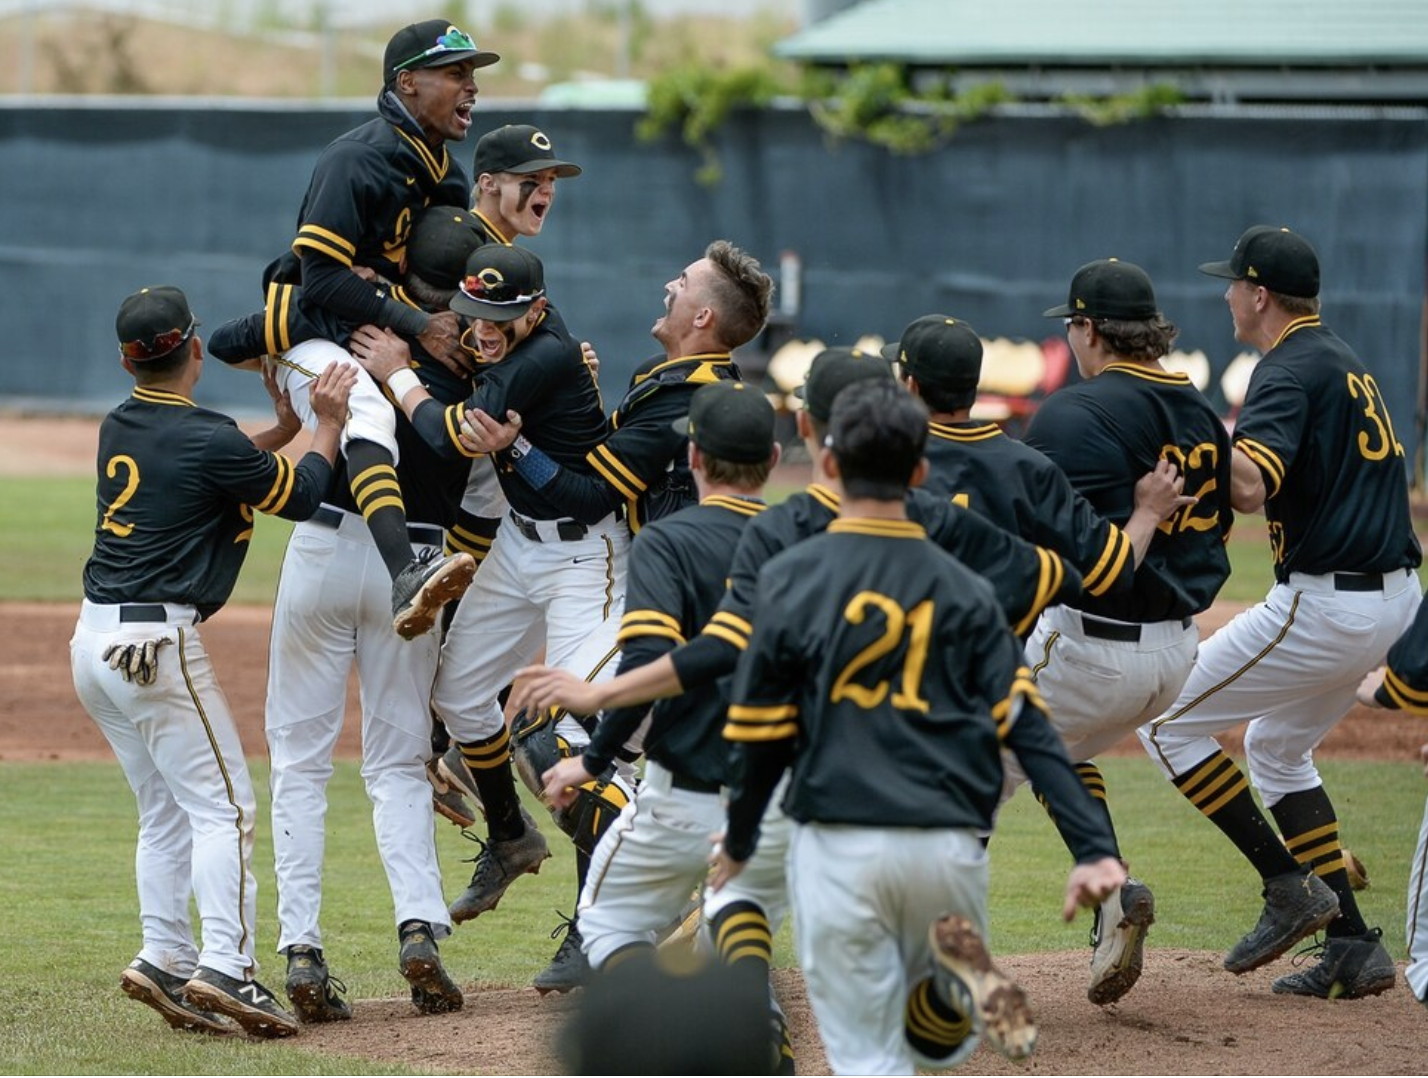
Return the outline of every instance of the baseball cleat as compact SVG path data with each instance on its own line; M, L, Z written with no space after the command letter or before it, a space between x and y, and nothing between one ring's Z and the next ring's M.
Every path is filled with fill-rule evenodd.
M1374 927L1362 936L1330 938L1308 949L1305 954L1318 956L1318 962L1311 967L1276 979L1271 986L1275 993L1311 996L1323 999L1357 999L1380 994L1392 988L1396 980L1396 970L1393 960L1381 943L1382 930Z
M424 548L398 575L393 584L393 629L403 639L415 639L431 630L445 605L462 597L474 577L476 564L469 554L459 553L444 557L437 548Z
M1237 975L1256 969L1281 956L1300 940L1325 927L1338 913L1339 905L1337 897L1329 886L1307 870L1297 870L1266 880L1263 889L1264 907L1256 927L1235 945L1224 958L1224 968Z
M157 1011L172 1028L183 1031L220 1035L232 1033L236 1029L220 1016L193 1006L182 997L185 979L169 973L137 957L121 974L120 987L125 994Z
M272 992L255 980L241 980L201 965L183 988L183 994L189 1003L232 1018L250 1035L267 1038L289 1037L298 1031L299 1026L295 1017L279 1005Z
M288 948L285 990L298 1020L306 1025L353 1019L351 1005L339 994L346 991L345 985L330 975L320 948L299 945Z
M439 761L429 761L426 767L427 776L433 791L433 807L435 812L460 827L465 828L474 825L476 817L471 805L458 789L444 775Z
M1009 1059L1022 1060L1031 1055L1036 1043L1038 1030L1025 993L1012 979L995 966L982 938L973 924L964 917L950 915L933 923L929 930L929 940L935 964L934 969L939 988L965 1013L969 1011L974 1024L994 1048Z
M542 997L551 992L563 994L585 986L591 978L591 968L582 948L583 941L575 919L563 918L562 923L550 934L553 939L564 933L564 938L548 966L533 978L532 985Z
M400 930L399 970L412 987L412 1001L421 1014L440 1014L461 1010L464 1004L463 992L448 975L443 966L429 925L424 922L410 922Z
M526 824L524 833L517 838L503 841L483 841L468 831L463 833L481 846L470 883L463 893L452 904L449 911L453 923L460 924L496 907L509 886L523 873L538 873L542 863L551 856L547 841L522 808L522 817Z
M1139 979L1143 968L1144 944L1149 927L1154 923L1154 898L1149 888L1139 881L1128 879L1124 885L1111 893L1097 908L1092 937L1091 975L1087 994L1090 1002L1099 1006L1114 1003L1126 995Z

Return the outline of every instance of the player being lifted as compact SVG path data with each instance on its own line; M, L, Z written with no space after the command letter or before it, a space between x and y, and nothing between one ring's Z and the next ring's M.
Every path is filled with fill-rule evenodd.
M331 364L353 362L343 346L353 328L369 323L396 330L418 339L429 354L454 366L469 365L460 352L456 316L447 310L433 315L392 295L390 282L400 282L405 248L416 213L432 203L467 208L468 186L463 169L451 158L446 142L466 138L477 90L473 72L500 59L443 19L404 26L387 44L383 62L384 85L377 102L379 116L332 142L319 158L299 212L297 233L289 250L264 271L265 311L220 326L209 346L214 355L233 363L265 355L277 358L280 383L307 420L306 391L316 374ZM352 493L393 582L394 631L409 640L430 630L443 604L463 593L476 568L470 556L423 548L418 555L409 540L402 492L395 473L395 422L391 407L376 386L363 378L354 392L344 442Z

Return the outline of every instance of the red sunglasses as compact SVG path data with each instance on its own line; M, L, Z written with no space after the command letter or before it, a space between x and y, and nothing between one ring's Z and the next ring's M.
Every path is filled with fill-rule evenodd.
M136 360L147 360L168 354L179 347L192 336L199 323L194 319L186 329L174 329L155 335L151 341L137 340L121 343L118 348L124 357Z

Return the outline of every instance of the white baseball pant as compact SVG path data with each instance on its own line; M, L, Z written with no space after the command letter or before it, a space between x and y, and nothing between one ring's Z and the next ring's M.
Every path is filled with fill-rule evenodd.
M430 694L440 645L434 633L406 642L391 632L391 582L363 518L324 506L316 519L296 525L285 554L273 616L265 721L271 764L272 812L280 926L279 951L296 944L321 947L320 917L327 783L332 773L332 753L343 721L349 672L355 660L362 700L362 775L372 806L376 841L393 899L395 924L415 919L430 922L438 939L451 931L436 854L431 790L425 767L430 754ZM441 529L414 524L408 529L418 546L441 547ZM318 521L340 516L335 527Z
M85 601L70 645L72 674L78 697L115 752L137 800L139 825L135 864L143 941L138 957L179 977L189 977L199 965L245 981L255 973L256 882L251 869L256 809L255 796L236 728L195 624L194 607L168 604L162 621L123 621L122 606ZM158 650L156 681L148 685L124 681L102 656L109 646L151 640L162 636L171 642ZM196 946L189 914L190 895L195 896L202 929L202 951Z
M275 361L274 373L279 389L287 391L295 412L308 430L316 430L317 421L311 405L310 392L313 382L332 363L354 366L358 371L358 378L349 395L348 407L349 417L342 433L341 447L345 449L350 440L366 440L376 443L391 453L395 463L398 459L395 410L376 383L347 351L331 341L313 338L294 346Z

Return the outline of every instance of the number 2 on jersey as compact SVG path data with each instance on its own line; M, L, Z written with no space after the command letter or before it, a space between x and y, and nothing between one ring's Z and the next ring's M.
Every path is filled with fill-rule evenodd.
M907 612L892 598L875 592L860 592L851 599L843 611L844 620L854 625L861 625L872 611L881 611L885 621L884 631L879 638L861 650L836 678L829 699L835 703L847 699L868 710L880 705L889 691L890 681L880 680L870 687L855 683L853 679L868 667L894 650L906 635L908 639L902 670L901 687L892 696L892 705L901 710L914 710L925 714L930 710L928 702L920 696L919 691L928 652L934 608L932 600L924 600Z
M111 479L116 478L118 471L121 467L126 470L127 476L124 488L109 506L102 519L100 529L108 531L120 538L128 537L134 529L134 524L113 521L114 514L125 506L132 498L137 489L140 480L137 462L126 454L119 454L109 459L106 468L106 475Z

